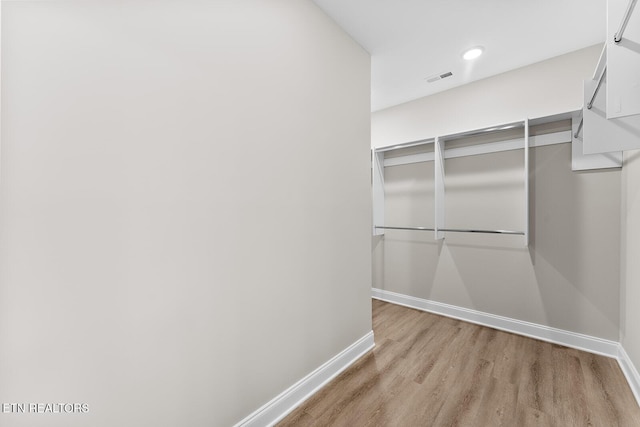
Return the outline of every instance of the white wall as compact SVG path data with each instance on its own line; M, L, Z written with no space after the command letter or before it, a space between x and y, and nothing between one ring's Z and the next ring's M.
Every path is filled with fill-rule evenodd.
M637 261L640 257L640 150L625 152L622 174L622 184L623 188L622 197L623 201L622 214L622 244L621 311L621 343L637 369L640 369L640 313L637 305L640 300L640 266Z
M0 414L2 426L228 426L237 422L371 330L370 305L371 274L369 168L370 104L369 57L310 1L260 0L2 2L2 139L0 211L0 402L86 402L91 410L85 414Z
M519 236L472 235L448 233L441 245L432 236L409 232L387 231L385 237L373 239L374 287L422 298L612 340L617 340L619 331L620 229L620 169L579 173L571 172L571 150L570 143L532 149L530 171L530 221L531 243L528 249L523 248ZM600 52L600 45L589 48L372 114L373 146L384 146L458 131L558 113L580 108L582 103L582 80L591 78ZM515 219L523 218L522 203L510 205L509 200L521 201L522 152L515 151L447 161L447 185L457 186L449 195L447 209L463 213L447 216L447 227L521 229ZM386 224L430 226L431 207L420 199L432 197L432 166L409 165L386 168ZM469 202L468 194L474 194L475 205L461 210L461 201ZM403 220L414 221L410 224L391 224Z

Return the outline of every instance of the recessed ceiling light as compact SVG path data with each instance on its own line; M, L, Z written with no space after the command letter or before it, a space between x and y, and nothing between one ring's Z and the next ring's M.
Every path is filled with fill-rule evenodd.
M483 53L484 49L482 46L478 46L471 48L464 52L462 56L466 60L472 60L478 58Z

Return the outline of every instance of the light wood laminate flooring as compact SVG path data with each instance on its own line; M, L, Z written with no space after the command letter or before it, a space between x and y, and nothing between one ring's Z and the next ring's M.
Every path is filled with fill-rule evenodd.
M376 347L281 421L278 427L299 426L327 427L332 426L422 426L532 426L585 427L640 426L640 410L616 360L557 345L379 301L373 300L373 325Z

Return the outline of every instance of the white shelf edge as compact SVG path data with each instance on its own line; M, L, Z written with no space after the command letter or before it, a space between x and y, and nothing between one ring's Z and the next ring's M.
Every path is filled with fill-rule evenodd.
M524 145L524 138L517 138L504 141L489 143L485 143L464 147L445 149L444 154L445 159L493 153L498 152L523 149ZM532 148L564 143L569 143L572 141L571 130L566 130L547 134L530 136L529 141L529 147ZM401 165L431 161L436 157L433 151L428 153L421 153L384 159L384 167Z

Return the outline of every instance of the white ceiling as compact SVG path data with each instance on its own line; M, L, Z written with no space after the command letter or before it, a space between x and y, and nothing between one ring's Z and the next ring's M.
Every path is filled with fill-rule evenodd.
M540 61L604 41L606 28L606 0L313 0L372 55L372 112L381 109ZM464 50L477 45L485 46L484 55L473 61L464 61L461 56ZM432 83L426 83L426 76L452 71L454 76Z

